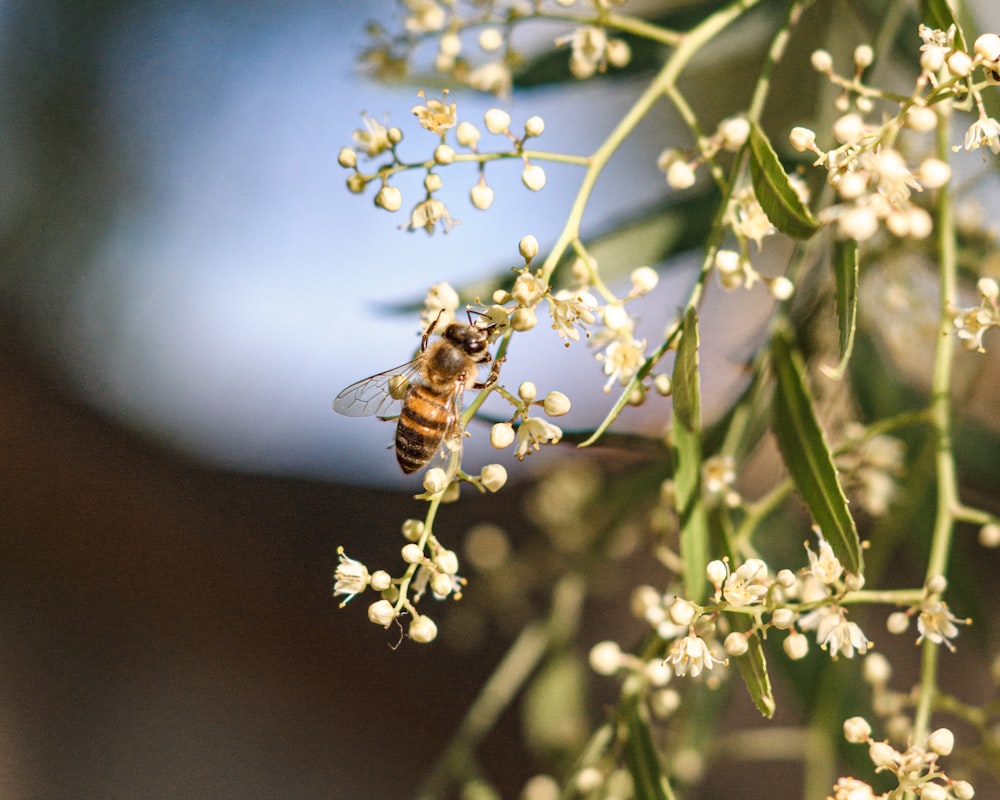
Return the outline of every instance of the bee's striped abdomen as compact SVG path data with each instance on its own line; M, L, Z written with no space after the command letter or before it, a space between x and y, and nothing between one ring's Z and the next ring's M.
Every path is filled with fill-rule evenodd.
M452 421L453 407L449 393L438 394L424 386L413 384L410 389L403 406L397 423L395 444L397 459L404 472L408 474L418 470L428 462L435 453Z

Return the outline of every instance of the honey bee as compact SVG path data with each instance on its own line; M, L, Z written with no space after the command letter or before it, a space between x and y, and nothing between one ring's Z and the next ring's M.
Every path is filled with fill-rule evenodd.
M500 362L494 362L487 380L481 383L476 380L480 366L493 360L487 346L492 327L482 328L473 324L452 321L435 341L428 343L438 320L431 323L421 340L421 352L414 360L352 384L339 393L333 403L334 410L344 415L356 417L373 415L389 420L400 403L395 439L396 459L405 474L413 473L429 462L442 446L451 451L460 449L463 434L461 421L463 392L466 388L485 389L497 381Z

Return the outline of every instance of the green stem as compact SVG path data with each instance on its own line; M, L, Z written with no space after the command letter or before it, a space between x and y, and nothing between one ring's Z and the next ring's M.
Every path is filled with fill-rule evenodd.
M946 575L954 527L954 510L958 505L957 477L952 446L951 422L952 414L950 394L955 342L951 334L951 310L956 293L957 275L957 255L955 223L950 190L947 185L939 189L937 224L937 243L940 275L939 326L932 377L930 414L935 434L935 464L937 483L936 512L926 575L927 580ZM931 714L937 689L938 645L925 639L922 652L920 691L914 722L914 742L921 743L929 731ZM949 152L947 103L940 103L938 107L937 149L939 157L946 160Z
M678 45L654 79L591 157L590 162L564 226L542 267L541 278L548 283L555 269L566 250L575 239L579 238L581 221L597 179L612 156L668 88L675 84L680 74L697 52L703 48L711 39L746 11L759 4L762 0L738 0L731 5L713 14L681 38Z

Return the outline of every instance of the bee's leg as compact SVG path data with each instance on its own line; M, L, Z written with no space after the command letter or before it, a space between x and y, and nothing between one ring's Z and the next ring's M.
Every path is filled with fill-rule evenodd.
M498 379L501 365L506 361L506 357L493 361L489 375L485 381L473 384L472 388L478 390L487 388L495 384Z
M422 336L421 345L421 352L425 351L430 337L437 324L444 312L444 309L442 308L435 319L431 323Z

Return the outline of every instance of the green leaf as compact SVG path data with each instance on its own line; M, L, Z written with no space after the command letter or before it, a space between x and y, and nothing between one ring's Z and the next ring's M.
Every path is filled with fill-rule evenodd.
M810 238L819 228L819 224L810 211L803 203L792 187L787 175L767 137L757 125L753 123L749 138L749 151L752 182L757 199L772 224L779 230L789 236L802 240Z
M685 597L695 602L701 602L707 589L705 571L709 558L709 531L701 484L702 456L700 401L698 316L695 308L690 308L685 316L672 376L673 417L672 426L672 440L676 461L674 480L677 506L680 522L680 548L684 566Z
M773 717L776 708L776 704L770 682L762 645L759 636L755 634L748 639L749 648L746 653L735 658L736 664L754 703L762 715L769 719Z
M786 333L782 331L774 335L771 350L773 367L776 378L776 390L772 413L772 426L785 463L796 486L817 525L846 570L855 574L861 574L863 562L859 538L827 444L814 413L814 407L806 386L804 368Z
M625 720L627 729L624 750L625 762L633 780L633 796L638 800L673 800L674 795L661 766L651 735L648 722L641 713L641 705L634 700L628 707Z
M947 0L921 0L920 6L921 18L925 25L946 32L952 25L956 26L955 38L954 43L957 49L968 50L962 30L953 14Z
M839 340L840 360L836 367L832 368L823 367L823 371L829 378L839 379L845 371L854 348L858 293L858 246L855 240L838 240L834 246L833 265L836 288L836 300L839 331Z

